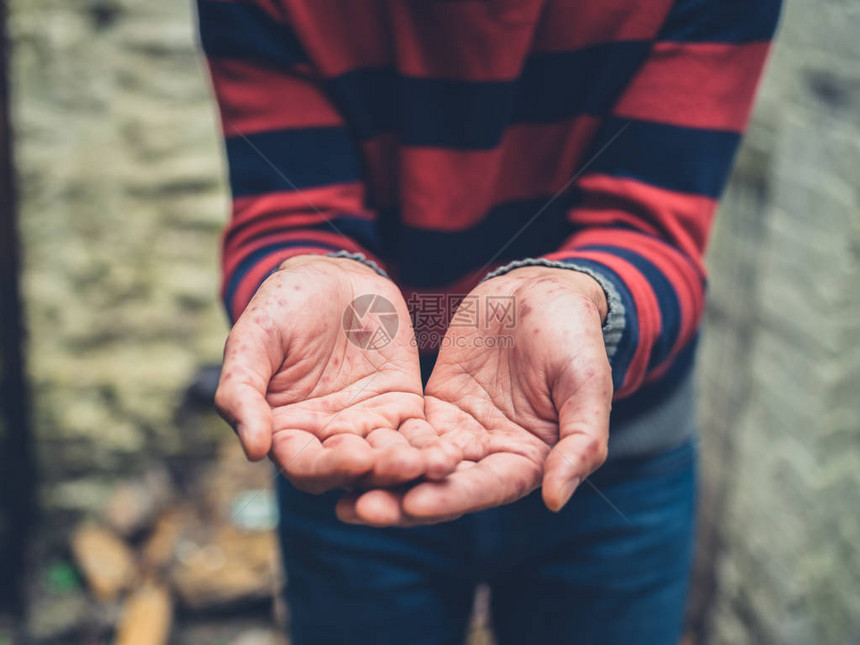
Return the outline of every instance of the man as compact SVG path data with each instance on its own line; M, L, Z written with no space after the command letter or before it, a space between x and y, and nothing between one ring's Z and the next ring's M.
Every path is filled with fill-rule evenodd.
M778 0L199 0L202 37L221 111L233 196L233 216L224 236L224 299L233 320L216 401L252 460L269 455L278 468L282 534L294 643L448 643L462 640L476 583L491 585L493 624L500 643L675 643L679 637L690 562L694 512L695 453L691 371L705 291L704 253L710 222L746 122L777 17Z

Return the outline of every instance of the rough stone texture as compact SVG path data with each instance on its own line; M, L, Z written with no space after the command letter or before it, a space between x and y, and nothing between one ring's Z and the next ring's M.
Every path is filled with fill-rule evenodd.
M702 420L704 452L703 556L716 570L706 631L710 643L802 644L854 642L860 633L860 522L856 511L860 472L860 274L860 63L860 5L850 2L789 0L751 130L720 214L710 257L712 277L711 298L701 357Z
M24 253L29 372L33 387L45 517L50 520L94 511L110 494L119 474L139 474L155 459L188 452L189 431L176 422L176 409L197 365L218 362L227 327L217 299L218 236L227 212L217 120L202 63L196 52L192 2L113 0L13 0L10 27L14 50L12 74ZM230 432L221 423L211 424L213 433Z

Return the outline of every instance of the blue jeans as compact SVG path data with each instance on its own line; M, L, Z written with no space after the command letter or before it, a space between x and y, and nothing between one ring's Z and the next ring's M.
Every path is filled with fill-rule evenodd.
M692 440L656 456L610 461L577 490L569 504L557 515L544 508L539 490L514 504L469 515L446 524L406 529L379 529L341 524L332 510L339 493L316 496L301 493L280 477L281 537L288 579L286 593L290 609L293 644L444 644L463 643L477 583L490 584L492 623L499 645L535 643L621 644L675 645L681 632L692 550L696 486L696 443Z

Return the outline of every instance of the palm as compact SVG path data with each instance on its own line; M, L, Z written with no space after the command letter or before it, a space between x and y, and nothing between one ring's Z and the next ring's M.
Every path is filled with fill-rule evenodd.
M315 260L298 270L277 272L264 284L234 329L235 342L228 342L222 386L230 387L230 364L238 364L237 371L246 386L246 396L265 392L265 420L271 436L271 457L293 483L309 492L320 492L337 486L398 484L424 474L443 477L453 466L452 455L430 447L437 435L425 421L417 351L410 343L411 335L406 308L399 291L389 282L351 261L333 268L329 261ZM343 317L355 299L364 295L389 313L360 310L361 316Z
M313 317L296 317L290 337L301 341L282 347L286 359L270 381L266 398L273 410L273 457L283 467L309 471L331 469L345 480L363 473L376 484L385 485L413 479L424 472L418 450L407 450L409 442L397 431L407 420L423 418L422 388L417 350L409 345L409 330L400 330L388 341L377 341L375 349L367 348L367 343L381 327L379 317L367 311L363 321L368 331L348 336L341 324L345 310L355 298L363 295L354 283L338 284L339 296L318 303L311 292L305 306L317 310ZM376 295L376 302L394 304L398 320L409 320L399 294L390 290L384 295Z
M542 366L535 364L528 352L521 349L475 349L477 336L490 337L494 333L482 330L471 335L465 347L450 347L442 350L426 391L426 408L429 422L443 433L445 438L461 448L466 462L443 483L417 489L412 495L413 508L423 514L440 514L452 495L458 497L458 513L511 502L539 487L544 462L551 448L558 440L558 418L549 391L541 385Z
M427 419L443 436L444 440L461 448L465 461L443 481L420 483L403 495L379 491L342 504L341 516L367 521L369 516L386 517L390 523L414 523L440 521L466 513L515 501L544 484L547 503L555 509L574 473L588 474L604 457L611 385L597 312L574 287L584 278L553 269L552 279L537 281L505 276L483 283L472 293L480 298L502 294L516 294L517 324L509 330L501 320L490 320L476 329L450 328L424 395Z

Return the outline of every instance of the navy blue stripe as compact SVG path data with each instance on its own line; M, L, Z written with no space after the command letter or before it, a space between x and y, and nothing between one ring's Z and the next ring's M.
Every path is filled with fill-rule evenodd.
M549 123L566 120L585 114L602 115L609 111L647 55L649 44L641 42L617 42L574 51L534 55L527 60L521 77L513 81L466 81L399 76L394 68L363 68L326 80L326 90L356 138L366 140L384 133L399 133L402 145L437 147L466 150L491 149L499 144L510 123Z
M358 244L363 249L376 256L382 255L382 248L377 223L371 220L345 215L341 217L330 218L329 221L302 227L305 230L312 230L332 232L344 236Z
M476 82L399 76L393 68L366 68L352 71L328 80L326 84L330 96L359 138L365 140L384 133L399 132L404 145L478 149L491 148L497 145L510 119L516 87L513 82Z
M288 67L307 61L307 57L290 27L286 24L277 22L258 7L247 3L204 0L198 0L198 16L202 47L208 56L212 57L238 59L253 59L267 64Z
M490 149L498 145L510 120L516 88L513 82L468 82L451 80L402 77L400 81L402 106L401 139L404 145L444 147L462 149Z
M399 277L403 284L417 288L428 288L445 286L482 267L511 240L511 242L494 261L504 263L526 257L537 257L556 250L563 239L574 231L566 216L566 205L559 199L515 238L516 233L548 202L550 196L510 202L493 207L481 222L466 230L441 232L402 225L397 233L396 246L393 250L400 270Z
M689 373L694 365L698 340L698 334L678 353L671 366L659 381L643 386L630 396L613 403L610 418L610 430L617 423L640 416L661 404L676 391L678 385Z
M669 354L681 331L681 309L678 297L670 282L660 270L650 261L638 254L628 249L609 245L594 245L582 248L586 250L603 251L625 259L632 264L645 276L655 293L661 313L661 331L652 349L648 367L652 369L661 363Z
M398 76L393 68L366 68L352 71L328 80L326 85L329 94L358 138L365 140L383 133L399 132L402 145L440 147L468 150L493 148L500 142L507 126L512 123L548 123L565 120L584 114L603 115L609 110L647 56L648 44L641 42L618 42L572 51L536 55L527 59L521 78L513 81L466 81Z
M694 42L718 42L739 43L770 40L775 32L780 10L781 0L677 0L674 7L670 12L658 37L659 40Z
M224 304L230 312L234 296L242 279L257 263L275 252L294 247L318 247L327 248L334 252L341 250L341 248L315 240L291 240L271 244L256 250L243 259L234 270L224 292Z
M519 84L513 118L514 123L548 123L563 120L579 114L603 115L609 112L628 83L647 58L650 48L650 42L624 41L593 46L575 51L535 55L527 59Z
M612 269L597 261L579 258L569 259L569 263L591 269L611 282L616 288L625 309L625 326L615 354L610 361L612 372L613 386L616 391L622 387L627 371L638 346L639 336L639 323L633 298L624 282Z
M365 140L383 133L396 131L399 127L398 76L392 68L363 68L345 73L325 81L328 95L341 113L356 137Z
M718 198L725 184L741 138L738 133L724 131L697 129L643 121L631 120L629 125L594 161L588 171L635 179L666 189ZM604 123L591 149L598 150L623 128L627 120L609 118Z
M248 135L244 137L227 137L226 142L231 190L234 197L328 185L358 180L361 176L354 148L354 143L346 129L341 127L320 127L316 128L268 131Z
M375 255L379 256L382 252L378 228L375 221L351 216L347 214L339 214L314 224L304 224L299 227L291 226L285 226L278 232L285 232L289 231L302 232L311 230L331 233L342 236L359 244L362 248ZM247 244L273 235L271 230L266 230L244 239L243 243ZM281 216L282 212L275 211L255 219L252 223L256 225L270 218ZM236 229L231 233L235 233L242 229Z

